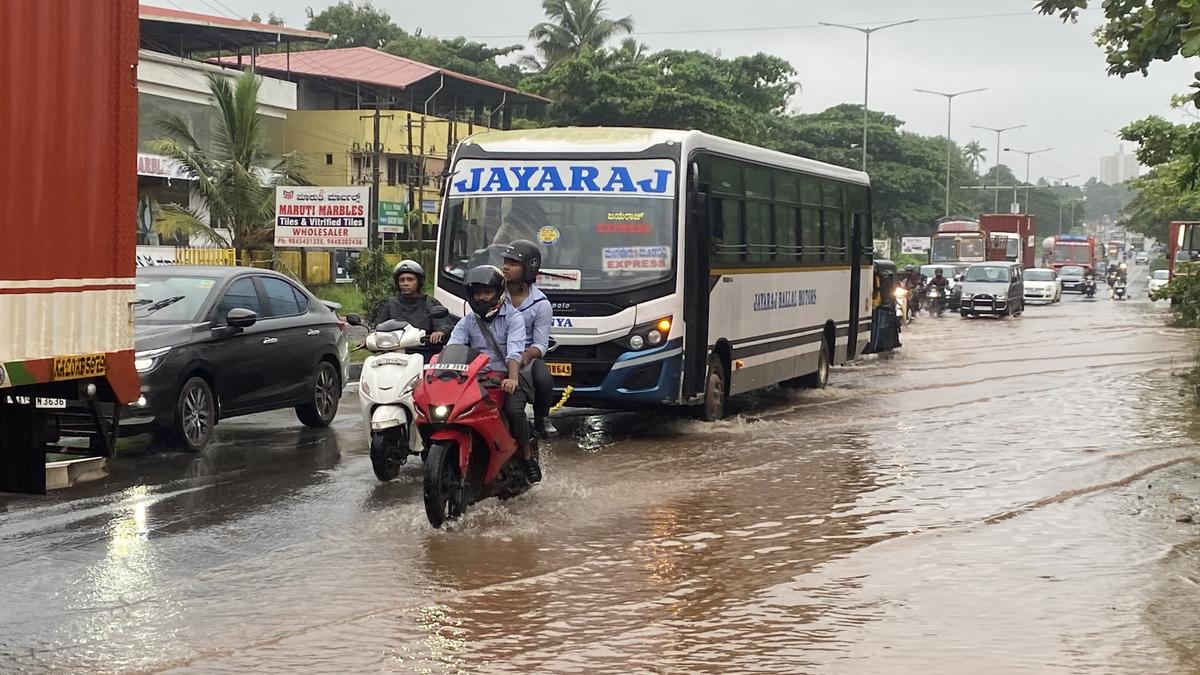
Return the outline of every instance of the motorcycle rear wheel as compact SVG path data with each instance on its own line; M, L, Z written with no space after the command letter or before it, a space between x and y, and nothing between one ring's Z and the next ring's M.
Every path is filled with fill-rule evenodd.
M462 516L465 511L461 478L459 474L457 447L452 444L436 443L429 448L424 468L423 492L425 508L428 520L434 528L440 528L446 520L455 520Z

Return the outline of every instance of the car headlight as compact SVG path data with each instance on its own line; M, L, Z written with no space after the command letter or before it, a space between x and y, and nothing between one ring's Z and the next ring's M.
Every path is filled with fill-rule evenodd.
M135 368L138 373L147 373L152 371L158 367L162 362L166 354L170 351L170 347L135 352Z

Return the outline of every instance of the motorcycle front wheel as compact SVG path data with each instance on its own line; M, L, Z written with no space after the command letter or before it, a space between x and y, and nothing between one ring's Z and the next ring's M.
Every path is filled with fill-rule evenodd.
M430 524L435 528L440 528L446 520L455 520L462 516L465 510L462 484L459 472L457 447L453 444L443 443L436 443L429 448L424 466L424 484L423 489L425 510Z

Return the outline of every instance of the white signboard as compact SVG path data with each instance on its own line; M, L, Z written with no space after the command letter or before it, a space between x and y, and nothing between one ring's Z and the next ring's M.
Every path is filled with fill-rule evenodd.
M370 188L365 186L341 187L309 187L277 186L276 198L275 247L359 249L367 248Z
M875 253L874 257L877 259L891 260L891 239L873 239L873 246Z
M901 237L901 252L904 254L924 254L929 252L931 237Z
M450 185L450 197L501 195L513 197L526 196L593 196L602 195L662 198L675 197L675 166L672 161L655 159L607 161L581 159L577 161L463 160L456 163Z

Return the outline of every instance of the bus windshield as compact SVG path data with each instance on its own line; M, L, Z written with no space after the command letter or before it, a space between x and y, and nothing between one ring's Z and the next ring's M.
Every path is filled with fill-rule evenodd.
M527 239L540 245L543 254L542 269L537 282L542 289L609 291L649 285L671 277L675 262L674 200L631 196L496 196L451 198L441 234L441 271L452 278L462 279L469 268L482 264L502 265L502 248L515 239Z
M942 236L934 237L931 250L931 263L964 261L969 262L977 262L985 260L984 239L980 236Z
M1059 242L1055 245L1054 254L1054 262L1059 263L1079 262L1080 263L1090 263L1090 247L1085 244L1070 245Z

